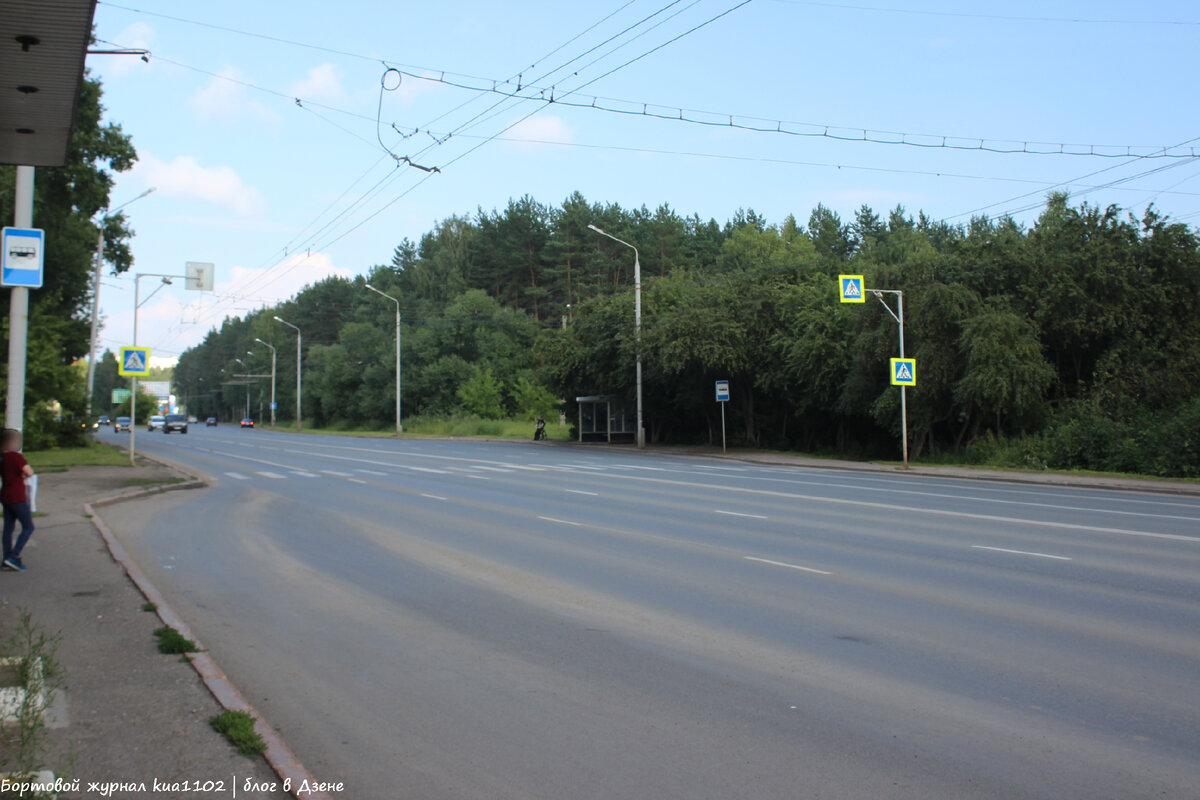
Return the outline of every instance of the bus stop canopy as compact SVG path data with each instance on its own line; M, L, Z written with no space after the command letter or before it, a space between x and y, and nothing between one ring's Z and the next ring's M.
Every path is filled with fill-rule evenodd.
M33 166L63 166L67 161L76 108L91 32L95 0L3 0L0 4L0 75L4 79L0 91L0 163Z

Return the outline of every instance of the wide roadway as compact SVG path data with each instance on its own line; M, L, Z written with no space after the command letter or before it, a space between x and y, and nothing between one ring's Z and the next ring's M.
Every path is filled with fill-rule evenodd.
M320 779L347 781L347 796L362 798L679 798L1194 798L1200 783L1200 504L1196 498L766 466L551 444L315 437L267 431L193 427L187 436L138 433L138 448L202 471L213 487L105 509L102 514L234 680Z

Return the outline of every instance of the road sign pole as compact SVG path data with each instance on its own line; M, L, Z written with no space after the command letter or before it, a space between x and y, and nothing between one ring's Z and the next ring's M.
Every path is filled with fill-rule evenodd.
M906 386L901 385L902 439L903 465L906 470L909 466L906 400ZM905 358L904 343L904 321L902 291L897 291L898 305L899 343L900 358Z
M131 377L131 391L130 442L129 451L130 467L135 466L135 438L137 426L136 415L136 400L138 392L137 375ZM137 347L138 318L140 275L135 275L135 302L133 320L133 346Z
M26 287L13 287L10 291L10 312L9 353L7 381L6 427L23 430L29 291ZM14 226L18 228L31 228L33 220L34 182L35 171L33 166L17 166L14 198Z
M720 403L721 409L722 444L722 451L724 455L726 452L726 434L725 411L725 402Z

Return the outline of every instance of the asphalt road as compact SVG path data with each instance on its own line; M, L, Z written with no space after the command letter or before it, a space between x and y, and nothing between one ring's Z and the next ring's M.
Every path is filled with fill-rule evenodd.
M104 509L108 522L235 681L320 779L346 780L350 797L439 799L960 798L1200 798L1200 499L778 467L529 443L371 440L194 426L190 435L138 434L139 449L189 465L216 479L213 488Z

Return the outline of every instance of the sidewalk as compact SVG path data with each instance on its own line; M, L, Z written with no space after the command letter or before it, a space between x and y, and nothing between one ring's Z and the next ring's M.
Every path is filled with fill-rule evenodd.
M247 778L269 786L279 779L262 758L250 759L241 755L209 725L209 719L223 710L198 678L196 671L177 656L159 653L152 632L163 624L156 614L141 611L144 598L113 559L96 529L82 511L84 501L138 491L146 487L128 485L131 479L169 480L179 476L164 466L151 463L137 468L105 467L73 467L67 472L41 474L37 508L48 515L35 518L36 530L23 556L28 571L0 573L0 639L6 640L16 628L21 607L31 611L33 623L48 633L62 633L58 657L66 672L65 682L47 717L48 768L80 783L80 791L64 794L64 798L94 798L103 796L88 783L146 783L146 792L115 791L108 797L209 798L234 796L231 783L236 777L238 798L287 798L287 793L243 791ZM194 790L211 781L224 783L224 791L152 791L154 780L167 783L189 782Z

